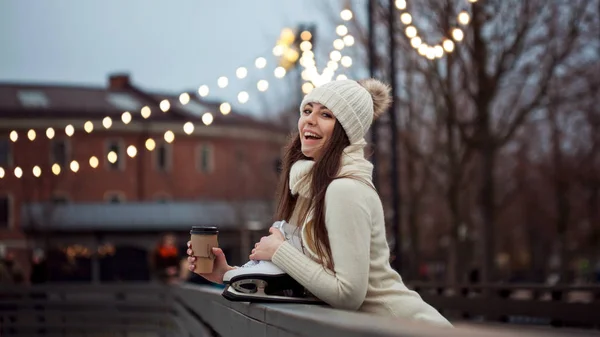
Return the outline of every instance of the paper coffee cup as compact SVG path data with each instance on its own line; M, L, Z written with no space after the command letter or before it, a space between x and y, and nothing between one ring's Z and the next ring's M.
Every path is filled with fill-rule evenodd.
M196 259L194 273L212 273L215 256L212 251L212 247L218 247L217 237L218 233L217 227L211 226L193 226L190 232L191 236L192 251Z

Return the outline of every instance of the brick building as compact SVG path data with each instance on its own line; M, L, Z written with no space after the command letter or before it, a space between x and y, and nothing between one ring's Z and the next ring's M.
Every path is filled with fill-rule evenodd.
M110 245L114 247L125 246L147 252L155 245L158 235L165 232L174 232L183 245L192 225L212 224L220 227L220 243L236 264L246 259L253 238L245 234L270 225L277 175L277 165L289 130L274 124L259 121L225 108L226 115L220 112L220 103L201 100L192 94L185 105L178 96L143 92L131 84L128 75L110 76L107 88L95 88L42 85L0 84L0 248L17 254L25 265L32 248L38 247L64 249L77 245L91 256L92 263L100 246ZM205 112L212 113L212 121L206 119Z

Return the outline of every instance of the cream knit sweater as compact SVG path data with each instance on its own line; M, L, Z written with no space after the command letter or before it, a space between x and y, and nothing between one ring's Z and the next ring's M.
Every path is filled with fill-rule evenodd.
M443 326L453 326L437 310L422 300L418 294L405 286L399 274L390 267L389 260L390 255L385 231L383 207L378 195L371 187L364 183L350 178L340 178L333 181L327 188L325 199L325 220L330 242L334 266L334 270L327 269L317 262L316 255L305 244L305 255L288 242L282 244L272 258L272 262L291 276L313 294L333 307L342 309L357 310L381 315L393 316L424 321ZM292 194L300 193L298 202L306 202L309 183L308 174L314 162L310 161L300 161L295 164L290 175ZM350 151L343 159L342 172L365 178L366 173L370 177L372 166L364 159L362 149ZM297 226L298 213L291 217L290 223ZM302 239L306 237L303 226L301 226Z

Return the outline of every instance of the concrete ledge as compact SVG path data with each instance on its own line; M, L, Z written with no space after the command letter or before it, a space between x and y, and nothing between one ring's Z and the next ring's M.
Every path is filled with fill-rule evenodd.
M292 304L263 304L243 302L231 302L221 296L222 289L209 286L183 285L174 287L173 292L176 301L199 318L201 322L212 329L214 335L225 337L250 336L264 337L319 336L336 337L340 336L349 337L367 336L384 337L413 336L442 336L446 337L457 336L492 336L504 337L513 336L517 333L522 336L564 336L573 334L557 329L529 329L519 326L484 327L475 325L458 324L452 329L435 327L400 319L380 317L368 314L334 309L327 306Z

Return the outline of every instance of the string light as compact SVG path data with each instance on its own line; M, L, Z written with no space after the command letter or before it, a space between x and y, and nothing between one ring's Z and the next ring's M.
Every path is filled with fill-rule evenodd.
M0 179L4 178L5 176L5 171L1 166L0 168Z
M133 145L129 145L126 151L129 157L134 158L137 154L137 150L135 146Z
M36 165L36 166L33 167L32 172L35 177L40 177L42 172L40 167Z
M30 129L27 134L28 138L30 141L34 141L36 137L36 133L35 130L31 129Z
M17 131L14 131L14 130L10 132L9 137L12 142L16 142L18 139L18 135Z
M153 151L155 149L156 145L155 141L151 138L150 138L146 140L145 145L146 149L150 151Z
M406 36L410 39L410 45L421 55L431 60L443 58L446 53L452 53L455 49L455 42L461 42L464 38L464 33L462 29L457 27L452 27L448 33L449 37L444 38L441 42L431 45L426 44L419 35L419 31L414 25L414 19L407 9L407 0L396 0L395 3L396 8L400 11L400 21L406 26L405 31ZM468 25L471 20L469 13L463 9L457 16L457 22L461 25ZM470 3L474 3L478 0L469 0Z
M99 164L99 159L95 156L91 156L89 160L89 163L90 167L95 168L97 168Z
M53 174L55 175L59 175L61 171L61 166L59 164L55 163L53 164L51 169Z
M49 127L46 131L46 135L48 139L53 139L55 135L55 132L53 128Z
M190 122L186 122L183 127L184 132L189 135L193 133L194 129L194 127L193 123Z
M91 121L87 121L84 125L84 129L87 133L91 133L93 131L94 127L92 122Z
M72 162L71 160L70 167L71 171L74 171L72 172L77 173L79 169L79 163L77 161L73 160Z
M70 137L74 134L75 130L73 126L73 125L70 124L65 127L65 134L69 137Z
M17 166L14 170L14 174L16 178L21 178L23 174L23 172L21 168Z

